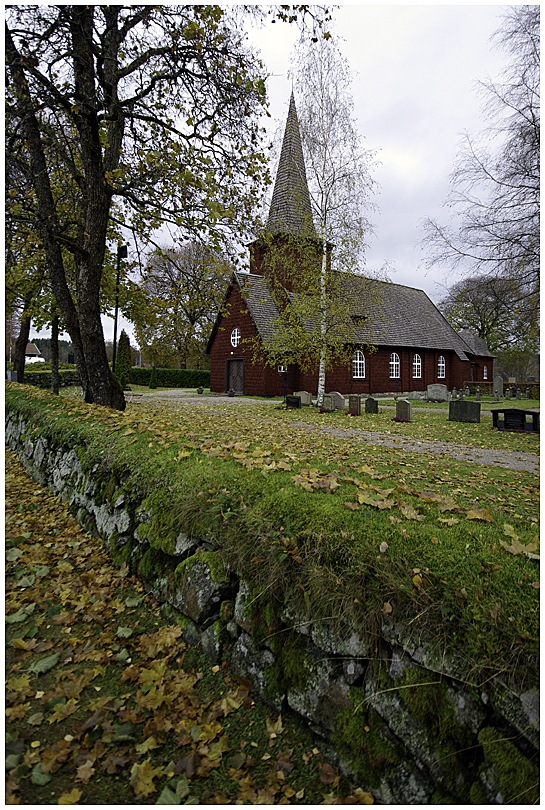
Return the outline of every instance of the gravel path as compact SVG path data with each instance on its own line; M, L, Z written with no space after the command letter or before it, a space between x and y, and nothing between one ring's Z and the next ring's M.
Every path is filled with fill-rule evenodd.
M402 437L392 437L379 432L352 428L346 429L315 425L304 422L293 422L293 428L359 440L364 443L406 450L410 452L430 453L449 456L458 460L482 465L497 466L517 471L539 474L539 456L527 453L477 448L449 442L419 440ZM147 401L185 402L211 408L228 405L234 405L241 401L236 397L220 396L203 396L176 389L149 394L144 394L136 400ZM244 403L266 403L277 407L278 401L267 399L255 399L245 398ZM437 409L418 408L418 412L426 410L437 412ZM380 405L387 410L396 406ZM483 414L490 414L490 411L482 411Z
M513 470L539 474L539 457L533 454L477 448L447 442L418 440L402 437L392 437L379 432L361 430L334 428L312 425L298 421L292 426L302 429L324 433L344 438L356 439L369 444L377 445L414 452L431 453L439 455L445 455L461 461L471 462L482 465L499 466Z

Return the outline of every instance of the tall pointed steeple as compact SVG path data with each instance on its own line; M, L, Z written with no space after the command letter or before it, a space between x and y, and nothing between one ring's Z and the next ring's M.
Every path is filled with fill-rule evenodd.
M303 155L300 131L294 96L292 91L286 125L268 219L268 230L273 233L281 233L307 237L315 237L316 233L313 225L311 203Z

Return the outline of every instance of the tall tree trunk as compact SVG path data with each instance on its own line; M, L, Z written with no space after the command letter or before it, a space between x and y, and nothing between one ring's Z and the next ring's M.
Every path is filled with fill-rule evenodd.
M318 377L317 405L322 406L325 392L326 376L327 350L327 297L326 282L327 260L327 242L324 234L323 243L321 272L320 275L320 351Z
M85 216L83 243L75 257L77 272L77 308L68 285L61 248L57 236L60 230L39 127L21 59L10 33L6 30L6 54L14 84L18 92L18 106L26 139L48 271L53 291L73 344L77 368L86 402L99 404L122 410L126 407L122 390L110 370L106 354L100 313L99 290L105 246L110 199L104 185L104 175L100 161L99 129L92 103L95 88L89 84L86 68L93 59L92 48L92 25L89 33L89 17L93 12L92 7L75 7L74 36L75 70L79 96L82 100L82 113L79 121L86 181L85 196Z
M29 339L31 324L31 315L24 315L21 320L20 325L20 330L16 340L13 361L13 369L17 374L17 381L22 383L24 381L25 363L25 355L26 349Z
M55 394L59 395L60 387L59 360L59 317L58 313L55 313L52 318L51 331L51 391Z

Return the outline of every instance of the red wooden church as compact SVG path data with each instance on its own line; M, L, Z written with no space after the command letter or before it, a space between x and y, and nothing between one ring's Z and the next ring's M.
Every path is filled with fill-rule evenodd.
M321 261L322 247L313 226L310 200L295 103L292 95L269 214L266 237L251 243L249 273L234 273L227 291L225 303L216 321L207 348L211 361L211 391L263 396L276 396L304 389L316 395L318 371L304 373L297 365L270 367L255 357L255 340L266 341L278 317L278 297L271 294L271 274L290 291L289 281L282 276L282 260L292 273L298 261ZM431 383L444 383L449 389L460 388L467 381L493 381L493 356L482 340L469 333L456 333L423 290L344 273L343 280L349 290L351 313L354 325L351 342L352 362L327 370L326 391L336 390L345 395L353 393L395 393L425 390Z

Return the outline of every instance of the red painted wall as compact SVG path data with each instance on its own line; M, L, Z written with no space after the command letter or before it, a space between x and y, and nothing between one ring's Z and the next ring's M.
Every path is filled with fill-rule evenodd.
M366 379L353 379L351 365L329 370L326 374L326 391L339 391L345 395L353 393L391 393L415 391L425 391L430 383L443 383L450 390L455 387L460 389L467 380L483 381L483 368L487 365L489 382L493 379L493 362L491 358L472 358L471 363L462 361L452 352L423 349L419 351L422 362L422 377L414 380L412 373L414 350L396 347L380 347L375 352L365 350L366 368ZM318 373L303 373L297 367L289 366L285 374L254 359L254 347L258 334L237 286L231 288L227 303L226 314L221 318L210 350L211 366L211 391L219 393L228 391L227 367L229 359L241 359L243 363L244 385L243 394L256 396L283 396L298 390L307 390L316 395ZM400 379L390 379L390 354L395 350L400 356ZM241 343L236 347L231 346L231 333L236 327L241 331ZM441 354L445 357L445 379L438 378L438 359Z

